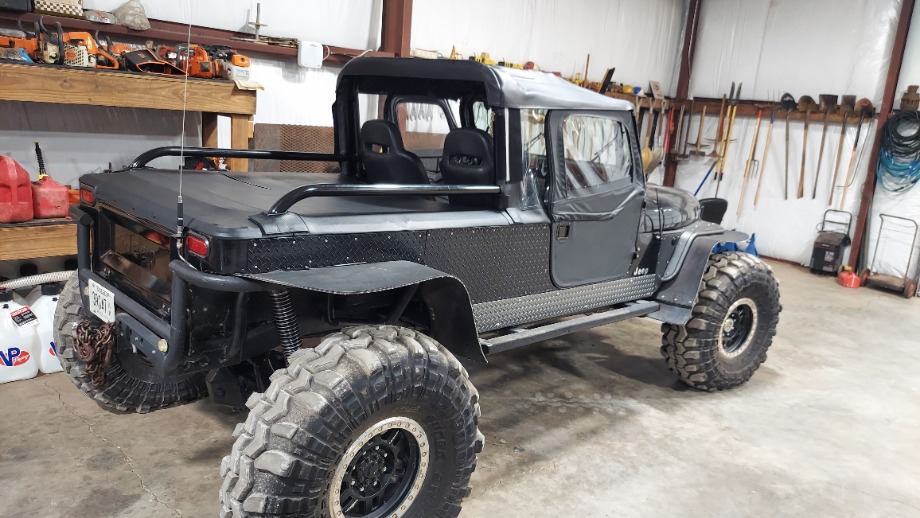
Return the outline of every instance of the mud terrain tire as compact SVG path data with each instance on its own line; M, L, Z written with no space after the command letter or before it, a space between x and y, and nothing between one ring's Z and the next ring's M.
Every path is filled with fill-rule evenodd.
M288 368L275 371L268 391L251 395L247 405L251 410L246 422L238 425L234 433L237 438L230 455L223 459L221 470L224 481L220 494L223 516L275 516L338 517L343 516L456 517L462 500L469 494L469 481L484 440L477 427L480 414L478 395L463 367L448 351L430 337L405 328L390 326L359 326L330 335L314 348L296 352ZM378 438L404 445L405 456L382 454L392 448ZM395 470L387 459L409 459L414 450L416 462L404 462ZM353 495L367 496L377 491L378 499L356 500Z
M689 321L684 325L663 324L661 352L670 368L684 383L699 390L716 391L732 388L745 383L765 360L775 332L781 307L777 282L770 267L756 257L740 252L714 254L710 259L702 279L698 296Z

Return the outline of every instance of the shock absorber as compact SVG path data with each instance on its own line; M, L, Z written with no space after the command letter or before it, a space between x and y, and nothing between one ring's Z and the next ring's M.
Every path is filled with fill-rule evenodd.
M300 348L301 344L299 329L290 294L287 289L269 291L272 302L273 312L273 317L284 354L286 358L290 358L291 355Z

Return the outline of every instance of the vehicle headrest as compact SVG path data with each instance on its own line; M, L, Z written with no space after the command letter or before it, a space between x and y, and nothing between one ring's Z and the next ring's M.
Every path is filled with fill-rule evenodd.
M403 149L402 140L399 129L394 123L386 120L369 120L362 125L361 136L362 145L366 147L372 145L376 145L384 147L395 147L397 151Z
M445 139L442 162L442 171L446 169L461 168L474 173L479 172L487 172L491 173L494 169L494 159L492 137L482 130L470 128L462 128L451 131Z

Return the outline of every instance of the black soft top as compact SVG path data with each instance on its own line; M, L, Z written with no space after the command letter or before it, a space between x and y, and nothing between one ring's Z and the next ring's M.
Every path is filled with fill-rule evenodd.
M540 109L610 110L625 111L633 109L632 103L608 97L575 85L551 73L486 65L470 60L423 59L401 58L356 58L345 65L338 77L337 92L342 93L356 83L360 90L370 92L404 83L408 89L414 84L433 80L466 84L475 83L482 86L489 105L498 108L522 109L527 108Z

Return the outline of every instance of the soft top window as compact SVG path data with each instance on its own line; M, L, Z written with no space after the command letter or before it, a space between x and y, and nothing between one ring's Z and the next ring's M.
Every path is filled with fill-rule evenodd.
M631 180L632 158L626 126L616 118L592 114L570 114L563 117L561 130L562 144L560 166L565 173L565 196L579 195L579 191L611 184L620 184Z

